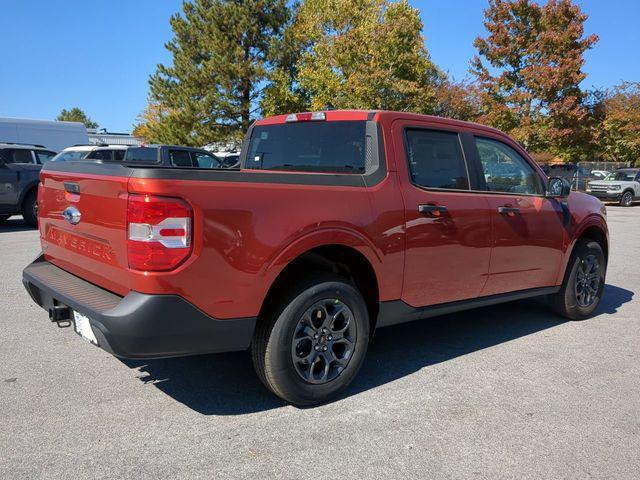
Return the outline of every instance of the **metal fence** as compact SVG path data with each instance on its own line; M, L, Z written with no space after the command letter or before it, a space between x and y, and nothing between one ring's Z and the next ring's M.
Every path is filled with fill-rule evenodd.
M550 164L542 164L543 170L550 176L563 177L570 181L574 190L581 191L585 191L589 182L595 180L601 180L605 178L608 172L612 172L620 168L628 168L630 164L622 162L578 162L580 163Z
M606 177L602 176L602 172L612 172L620 168L627 168L631 166L630 163L620 162L578 162L578 171L572 182L574 190L585 191L589 182L593 180L602 180Z
M597 170L610 172L616 170L620 168L626 168L630 167L630 163L620 162L603 162L579 162L578 166L583 168L588 171L592 171Z

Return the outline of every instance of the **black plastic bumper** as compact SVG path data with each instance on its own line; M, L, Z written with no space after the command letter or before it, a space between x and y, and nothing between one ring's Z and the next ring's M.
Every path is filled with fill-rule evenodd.
M597 197L598 199L612 201L616 200L620 200L621 196L622 196L622 192L613 193L603 192L596 192L590 191L592 192L586 192L593 196Z
M100 347L116 356L128 358L158 358L244 350L248 348L255 328L256 317L225 320L212 318L181 297L174 295L150 295L132 291L123 298L65 271L48 262L41 256L23 270L23 282L32 299L45 310L50 311L55 306L65 306L88 317Z

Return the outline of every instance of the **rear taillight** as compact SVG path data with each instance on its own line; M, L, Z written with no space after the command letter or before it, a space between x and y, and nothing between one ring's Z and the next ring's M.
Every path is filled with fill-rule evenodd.
M128 262L131 269L146 271L165 271L174 269L188 257L191 251L192 213L191 207L184 200L148 195L129 195L127 215L128 231L127 247L128 253Z
M40 213L42 205L42 201L40 200L44 197L43 196L42 192L44 188L42 181L39 181L37 189L37 195L36 202L37 212L36 210L37 218L37 226L39 231L41 231L40 226L41 225L40 218Z

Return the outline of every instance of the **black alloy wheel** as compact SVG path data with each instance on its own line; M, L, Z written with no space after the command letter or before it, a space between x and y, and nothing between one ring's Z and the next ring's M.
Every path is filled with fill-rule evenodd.
M632 205L634 197L633 193L630 191L626 191L622 196L620 201L620 205L626 207L628 207Z
M305 311L295 328L291 346L291 356L297 373L305 381L315 384L322 384L334 380L347 367L352 355L357 337L357 326L350 308L341 301L334 298L327 298L319 301Z
M596 301L599 291L601 278L600 263L595 255L589 254L580 261L575 279L575 293L578 306L585 308L590 307Z

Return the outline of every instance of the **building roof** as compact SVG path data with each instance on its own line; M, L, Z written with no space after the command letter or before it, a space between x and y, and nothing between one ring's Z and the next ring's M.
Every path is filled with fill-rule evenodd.
M128 133L102 132L94 130L90 130L88 134L90 143L95 144L123 145L126 146L139 146L143 141Z

